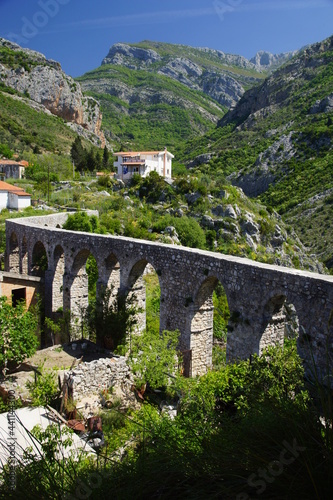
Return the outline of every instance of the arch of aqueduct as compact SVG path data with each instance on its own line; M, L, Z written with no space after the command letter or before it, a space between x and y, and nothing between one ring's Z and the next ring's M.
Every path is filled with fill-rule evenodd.
M298 349L308 366L314 363L321 373L327 371L327 361L333 359L333 276L323 275L259 263L246 259L210 252L128 238L69 231L61 229L69 214L62 213L54 215L6 220L6 270L22 274L33 275L36 271L34 267L36 256L46 254L47 260L44 278L46 314L49 316L60 307L70 310L72 314L79 314L79 307L88 304L88 282L85 267L87 258L91 253L96 260L99 274L97 287L113 285L122 295L134 291L141 306L145 305L145 290L142 275L147 264L152 265L158 274L161 289L160 310L160 329L179 329L181 333L181 349L192 353L191 375L203 374L212 362L213 316L212 292L219 281L225 290L231 315L228 326L227 359L247 358L254 353L259 353L266 345L276 342L283 342L284 328L281 328L281 311L285 303L292 304L295 308L299 323Z

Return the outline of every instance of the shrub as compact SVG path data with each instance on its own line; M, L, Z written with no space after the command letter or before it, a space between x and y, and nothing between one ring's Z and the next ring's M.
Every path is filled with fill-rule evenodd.
M0 299L0 368L6 367L7 361L13 361L17 363L34 354L38 346L38 339L36 334L38 323L37 315L31 312L26 310L25 306L22 302L13 307L7 302L7 298L3 296Z
M32 401L33 406L44 406L51 403L55 398L59 391L56 374L55 370L44 370L44 365L40 365L38 369L40 373L35 380L26 382L26 385L29 391Z

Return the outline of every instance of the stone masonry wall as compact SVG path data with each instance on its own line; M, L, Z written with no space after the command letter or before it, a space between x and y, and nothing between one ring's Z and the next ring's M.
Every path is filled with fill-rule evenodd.
M87 396L98 395L104 390L107 390L112 387L115 393L121 391L128 394L131 390L133 383L133 378L129 368L124 357L113 357L111 358L103 358L89 362L81 363L75 368L65 373L64 378L73 389L73 399L79 401Z
M311 370L312 363L324 375L327 364L327 352L333 368L333 325L330 318L333 308L333 276L329 276L255 262L247 259L173 245L167 245L128 238L61 230L66 214L9 220L6 223L6 270L10 270L11 261L16 262L10 255L19 248L19 259L27 251L29 274L32 268L32 253L37 244L45 249L49 267L44 276L46 309L51 310L53 283L59 284L59 276L55 279L59 254L64 256L64 274L63 297L58 299L63 301L64 309L70 309L75 302L79 302L87 296L86 283L81 282L79 290L75 285L78 276L84 269L86 259L91 253L97 261L99 286L107 286L115 272L119 292L125 296L137 289L143 308L145 302L141 279L147 264L151 265L158 274L161 291L160 308L160 329L180 330L180 347L185 351L192 351L192 375L201 374L211 365L212 324L213 309L210 302L213 291L219 282L223 285L231 314L228 327L227 356L228 360L248 358L252 353L259 353L263 345L281 341L280 314L283 304L291 304L295 310L299 326L299 352Z

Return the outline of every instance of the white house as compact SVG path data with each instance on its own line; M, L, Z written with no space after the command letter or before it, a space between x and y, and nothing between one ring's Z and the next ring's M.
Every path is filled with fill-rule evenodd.
M136 173L145 178L151 171L156 171L160 176L171 179L172 173L172 159L174 157L166 148L162 151L122 152L113 153L118 157L114 164L117 169L117 179L128 180Z
M16 209L18 210L23 209L31 205L31 195L27 193L22 189L18 187L14 186L3 181L0 181L0 210L4 209L2 208Z

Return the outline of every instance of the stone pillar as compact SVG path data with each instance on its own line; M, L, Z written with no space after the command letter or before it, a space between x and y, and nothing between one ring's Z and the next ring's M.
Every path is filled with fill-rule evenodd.
M227 345L226 356L227 354L227 361L234 361L244 359L248 359L254 353L259 354L259 346L261 334L265 329L263 325L262 311L260 315L258 306L251 302L252 295L244 290L244 293L229 295L229 304L230 316L228 324Z
M16 239L16 243L11 241L9 246L8 261L8 271L18 273L20 273L20 254L18 244Z
M71 277L70 282L71 283L70 290L69 300L70 304L71 320L71 335L73 339L81 338L83 325L83 318L85 313L88 306L88 276L84 269L80 271L80 273L74 277Z
M44 274L44 285L45 293L44 291L45 311L45 316L51 318L52 318L52 305L53 299L52 301L53 293L53 287L54 271L52 270L46 270Z
M140 311L136 314L137 322L135 329L135 333L142 332L146 327L146 289L142 274L135 282L133 286L127 295L127 301L134 299L135 308L136 306ZM125 294L122 290L121 295Z
M211 295L200 308L196 312L192 306L191 316L193 317L191 323L190 340L190 344L192 363L191 375L194 376L201 375L207 372L207 369L212 366L213 329L213 316L214 308Z

